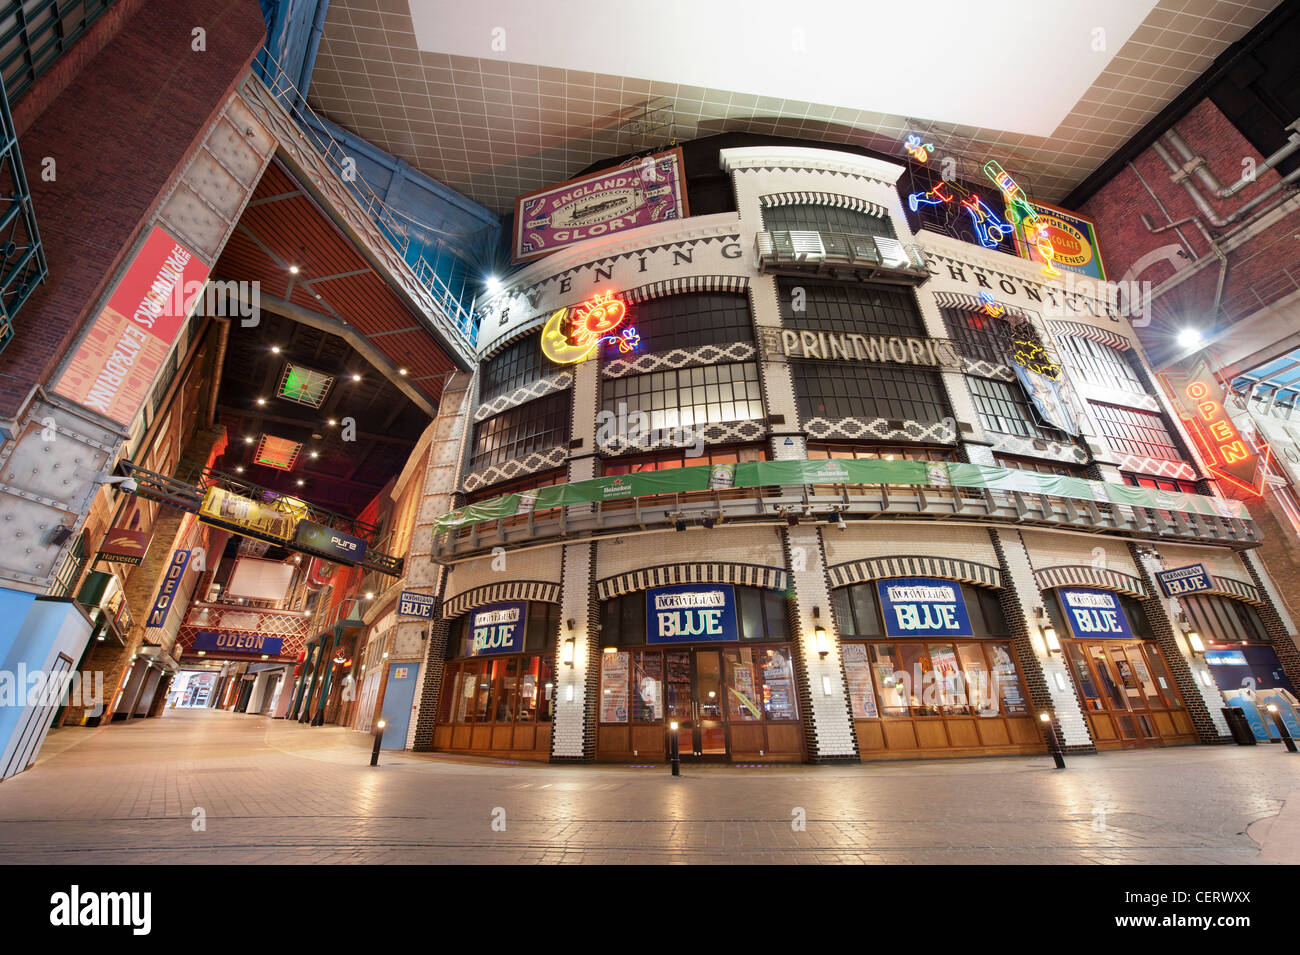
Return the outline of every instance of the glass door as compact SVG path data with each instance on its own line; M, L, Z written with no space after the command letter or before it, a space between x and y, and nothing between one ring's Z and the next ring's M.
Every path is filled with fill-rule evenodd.
M674 720L678 725L678 751L683 757L695 754L694 729L694 705L692 681L691 650L670 650L664 652L665 664L664 684L665 702L665 719L668 734L672 734L671 725ZM671 739L667 748L671 754Z
M665 650L665 699L666 721L678 723L678 744L680 754L685 757L724 757L728 754L725 710L725 689L722 676L721 650Z

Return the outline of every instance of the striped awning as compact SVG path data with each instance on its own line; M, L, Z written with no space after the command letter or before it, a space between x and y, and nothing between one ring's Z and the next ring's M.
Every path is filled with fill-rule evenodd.
M632 571L600 580L597 584L598 597L602 600L655 587L695 583L725 583L786 591L789 585L786 570L776 567L726 562L702 562L661 565Z
M441 616L445 619L450 619L478 606L505 601L537 601L551 603L559 603L560 587L558 583L539 581L513 581L481 586L454 596L444 603Z
M933 295L936 303L939 307L983 314L987 314L984 303L978 296L946 291L934 291ZM1031 321L1035 313L1029 310L1000 301L995 295L994 302L1004 309L1003 316L1012 318L1017 321Z
M1148 595L1140 578L1113 570L1093 567L1089 565L1061 565L1033 571L1035 582L1041 591L1066 586L1080 586L1117 591L1136 598L1145 599Z
M828 567L828 573L833 589L861 582L892 577L939 577L990 588L1002 588L1001 572L997 567L971 561L914 555L859 559Z
M838 194L819 192L797 191L793 192L776 193L760 196L760 204L762 208L796 205L820 205L851 209L884 219L887 214L885 207L860 198Z
M1046 323L1053 335L1057 337L1076 337L1089 339L1121 351L1131 349L1132 345L1125 337L1112 330L1083 323L1063 320L1050 320Z
M1211 574L1210 578L1214 586L1210 591L1201 592L1226 596L1238 599L1251 604L1262 606L1264 602L1257 587L1247 582L1235 579Z
M748 289L749 281L748 276L722 275L706 275L676 278L648 284L624 291L618 296L624 301L631 304L670 295L705 291L743 293Z

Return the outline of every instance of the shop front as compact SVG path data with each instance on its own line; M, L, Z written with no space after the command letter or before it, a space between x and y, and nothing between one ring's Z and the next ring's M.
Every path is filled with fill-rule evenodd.
M434 731L433 750L545 760L550 756L550 731L555 708L555 650L560 621L558 604L520 600L481 605L455 618L451 623L437 724Z
M937 757L1032 753L1045 751L1042 733L1026 693L1024 676L994 590L946 578L900 577L866 581L835 589L832 596L858 744L862 759Z
M597 759L608 761L667 758L674 726L682 759L796 761L803 759L803 729L800 721L786 599L780 592L751 587L707 583L661 587L629 593L603 602L601 614L601 645Z
M1197 742L1194 727L1159 645L1144 631L1145 617L1135 601L1115 591L1086 587L1057 587L1049 604L1049 611L1083 707L1095 745L1099 750L1187 744Z

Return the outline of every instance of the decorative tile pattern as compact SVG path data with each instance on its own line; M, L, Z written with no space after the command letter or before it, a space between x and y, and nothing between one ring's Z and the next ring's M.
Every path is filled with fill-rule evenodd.
M691 447L701 440L706 445L755 442L764 438L769 430L765 422L760 420L751 420L720 424L712 424L701 427L666 429L650 432L647 440L629 444L618 437L605 441L597 440L596 447L601 453L615 456L660 449Z
M523 403L570 387L573 381L573 375L567 371L555 375L540 379L506 394L497 397L479 406L474 415L474 422L481 421Z
M475 607L502 601L535 601L558 604L560 596L560 583L541 581L510 581L478 587L449 598L442 607L441 619L453 618Z
M724 583L785 591L789 585L787 571L777 567L725 562L681 563L648 567L606 578L597 582L597 592L599 600L606 600L625 594L655 587L694 583Z
M1016 380L1015 372L1006 364L988 362L980 359L973 359L962 355L962 372L968 375L1011 382Z
M804 428L809 438L820 440L838 438L855 440L866 439L885 441L897 440L949 444L954 443L956 437L951 428L942 422L921 423L909 419L902 422L902 428L890 427L890 419L880 418L867 419L845 418L833 420L817 417L804 422Z
M1008 435L990 435L994 451L1013 455L1068 462L1082 465L1088 463L1089 455L1084 449L1076 445L1051 441L1045 442L1046 447L1035 446L1035 439Z
M467 493L498 483L511 480L541 471L562 466L567 459L568 451L562 445L547 450L531 454L522 459L511 460L499 465L494 465L469 474L464 478L462 489Z
M762 209L791 205L822 205L850 209L880 218L886 217L887 211L884 207L857 197L821 192L798 191L763 195L759 197Z
M1119 455L1117 466L1120 470L1190 481L1195 481L1198 477L1192 465L1186 462L1174 461L1129 455Z
M892 577L925 576L945 578L991 588L999 588L1003 586L1001 571L996 567L971 561L913 555L858 559L828 567L830 582L837 588L866 581Z
M1116 350L1126 351L1132 349L1132 343L1122 335L1106 328L1062 320L1048 320L1046 324L1053 335L1059 338L1068 336L1085 338L1096 341Z
M1034 570L1033 574L1035 582L1041 591L1064 586L1084 586L1117 591L1139 599L1146 599L1148 594L1140 578L1114 570L1094 567L1087 565L1061 565Z
M738 342L727 345L707 345L613 360L603 366L602 375L606 378L617 378L662 370L702 365L723 364L751 360L757 355L755 345L751 342Z

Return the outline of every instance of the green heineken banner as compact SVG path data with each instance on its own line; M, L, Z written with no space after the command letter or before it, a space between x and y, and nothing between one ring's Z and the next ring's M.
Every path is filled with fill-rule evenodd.
M927 487L964 487L1039 495L1237 519L1250 519L1246 508L1239 501L976 464L912 461L835 459L748 462L731 465L689 467L601 478L510 494L466 507L437 519L437 532L558 507L630 499L651 495L738 488L825 485L893 485Z

